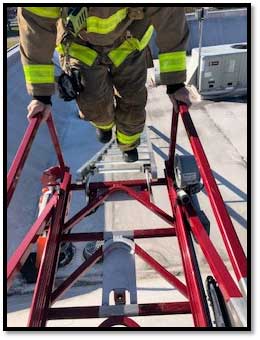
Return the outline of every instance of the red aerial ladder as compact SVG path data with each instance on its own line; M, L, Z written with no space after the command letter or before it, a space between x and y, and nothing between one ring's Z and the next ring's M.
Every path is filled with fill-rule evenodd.
M168 160L165 161L165 177L156 179L95 182L88 183L88 203L70 219L66 219L70 201L70 195L73 191L86 190L86 183L72 183L69 168L65 164L51 115L47 123L60 165L45 170L42 177L43 189L47 186L53 189L45 206L23 240L10 259L7 266L7 281L10 286L16 273L20 270L30 253L31 247L45 233L46 237L41 255L38 274L32 301L28 323L28 327L45 327L48 320L69 319L107 318L99 327L110 327L116 325L124 325L128 327L141 327L130 317L137 316L186 314L191 313L195 327L214 327L209 309L208 299L211 303L216 327L247 327L247 261L239 240L216 183L192 120L186 106L180 105L178 114L173 112ZM124 231L73 233L73 228L83 219L93 213L110 195L121 190L168 223L171 227ZM182 294L187 301L174 301L159 303L138 304L136 291L135 256L139 256ZM78 307L51 307L65 291L102 258L105 269L103 277L102 305ZM185 284L134 242L138 238L177 237L185 276ZM68 242L85 242L87 241L104 241L102 245L67 278L59 286L54 288L55 278L61 243ZM214 246L200 217L192 202L192 196L201 190L201 178L208 196L236 278L234 280ZM36 133L41 122L41 117L32 118L8 174L7 189L7 200L9 204ZM175 150L179 115L182 119L193 151L194 156L176 156ZM151 198L151 190L155 186L166 186L172 211L170 215L158 207ZM208 300L202 282L193 242L193 238L198 243L212 272L212 276L208 276L206 284ZM116 257L117 271L121 270L120 279L112 274ZM115 304L110 305L108 296L113 290ZM130 301L126 301L126 291L130 292Z

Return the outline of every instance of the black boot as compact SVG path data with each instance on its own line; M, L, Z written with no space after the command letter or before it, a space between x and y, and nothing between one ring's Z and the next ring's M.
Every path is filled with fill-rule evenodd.
M104 130L97 128L96 131L97 138L99 142L106 144L107 143L111 140L112 136L112 130Z
M136 148L133 149L128 151L124 151L123 153L123 157L125 162L134 162L138 160L138 152Z

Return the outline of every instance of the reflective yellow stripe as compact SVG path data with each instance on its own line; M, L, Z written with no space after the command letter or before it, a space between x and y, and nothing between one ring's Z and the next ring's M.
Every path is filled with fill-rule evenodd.
M138 140L140 138L141 134L142 133L139 133L129 136L130 135L126 135L121 132L117 130L116 133L118 141L123 144L132 144Z
M136 38L130 38L125 41L117 48L109 52L108 55L111 60L116 67L118 67L126 58L131 53L136 50L141 51L147 46L152 36L154 28L151 24L140 41Z
M81 45L80 45L76 43L72 43L69 49L69 55L74 58L79 60L86 64L87 65L91 67L94 62L98 54L97 53L97 52L93 50L88 47ZM62 45L61 44L57 46L56 49L60 54L64 54L64 50Z
M151 38L154 31L154 29L153 25L150 25L142 38L140 42L137 38L132 38L131 40L134 46L140 51L144 49L148 44Z
M32 83L36 84L47 83L54 83L54 65L25 65L23 66L25 77L26 83Z
M175 52L165 53L159 54L160 70L161 73L172 72L182 71L186 70L186 51L179 51Z
M60 11L61 7L23 7L27 10L39 16L43 17L56 19L60 17Z
M87 18L87 31L89 32L101 34L106 34L111 32L114 31L117 26L120 22L126 18L127 14L127 8L124 8L119 10L114 14L107 18L100 18L95 16L91 16Z
M92 121L90 121L91 124L97 128L104 130L111 130L113 127L115 123L114 122L114 121L109 124L105 125L101 125L97 124Z
M117 48L113 50L108 53L108 56L115 66L118 67L127 57L127 56L131 54L135 49L134 50L130 44L129 45L128 39Z

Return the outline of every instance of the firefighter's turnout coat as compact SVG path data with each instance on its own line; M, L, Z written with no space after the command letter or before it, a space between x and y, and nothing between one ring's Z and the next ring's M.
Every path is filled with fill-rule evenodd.
M88 15L86 20L85 27L71 44L68 52L73 63L79 65L85 78L93 77L93 71L103 79L98 83L94 81L87 84L88 91L81 95L78 101L79 106L87 120L91 120L97 127L110 128L116 119L118 122L117 128L122 134L121 142L134 145L134 141L138 139L144 123L146 96L145 90L146 68L142 58L137 58L146 49L155 29L156 33L156 42L159 49L160 76L162 85L183 83L186 79L186 48L188 36L188 30L183 7L88 7ZM65 49L62 40L64 33L63 19L68 11L68 7L19 7L18 12L18 18L20 33L20 48L27 89L32 96L49 96L54 94L55 88L54 66L52 60L55 47L62 59ZM118 105L118 110L120 114L124 111L124 117L113 117L113 105L102 105L103 115L92 105L91 98L96 98L102 88L102 98L111 96L104 80L108 64L114 81L114 85L121 95ZM127 108L126 102L122 102L124 97L129 97L131 92L140 93L140 101L136 108L129 104L132 108L131 117L127 118ZM125 125L138 118L140 123ZM104 107L106 107L107 115L104 119ZM104 56L106 60L104 69ZM127 82L128 90L125 88Z

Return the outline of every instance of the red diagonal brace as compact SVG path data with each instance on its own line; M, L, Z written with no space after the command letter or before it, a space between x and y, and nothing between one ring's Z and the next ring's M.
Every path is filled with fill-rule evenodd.
M166 280L177 289L187 298L189 298L186 286L176 277L162 266L139 246L135 243L135 253L138 255L147 263L153 268Z
M58 158L61 169L64 171L65 167L65 165L62 153L57 135L57 133L53 120L52 116L50 115L47 121L47 123L52 140L56 152L57 158Z
M51 305L75 283L77 279L93 266L94 266L103 255L102 247L101 247L93 254L92 254L90 258L82 263L62 284L52 293L51 300Z
M64 228L64 232L66 232L71 229L89 214L96 208L102 204L109 196L111 193L115 191L114 187L110 188L101 194L96 197L93 201L90 201L88 205L82 209L77 213L68 221L65 223Z
M38 116L37 118L32 118L28 127L27 128L21 143L18 149L14 159L8 173L7 180L7 207L10 202L17 184L25 162L27 158L32 144L39 127L42 117Z
M7 278L8 288L10 287L13 278L15 274L21 267L26 260L30 252L30 247L36 240L37 235L41 234L42 230L44 227L44 223L49 220L50 216L51 216L53 207L56 205L57 199L57 194L54 195L47 204L41 214L35 222L27 233L25 237L16 250L13 254L8 262L7 269Z
M119 191L120 190L121 190L125 192L130 196L137 200L138 201L158 216L168 223L172 225L176 222L175 221L173 217L169 215L158 207L158 206L154 204L148 199L144 198L144 196L140 193L137 192L131 188L126 186L121 185L117 185Z

